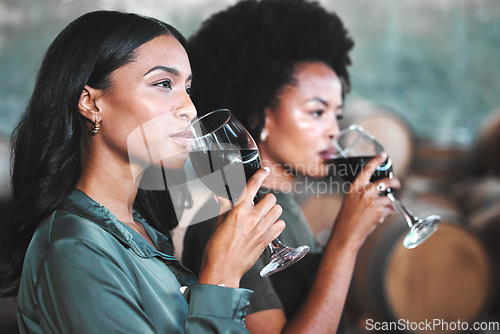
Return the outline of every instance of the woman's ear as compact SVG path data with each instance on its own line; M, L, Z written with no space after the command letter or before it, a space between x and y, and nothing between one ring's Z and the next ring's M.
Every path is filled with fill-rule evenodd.
M266 141L269 134L269 125L270 119L269 121L271 111L269 110L271 109L267 108L265 110L265 116L264 125L261 131L261 132L259 140L260 143L264 143Z
M87 85L86 85L82 91L78 104L79 113L86 118L92 123L99 123L101 120L100 110L97 106L97 101L100 96L101 91L93 88Z

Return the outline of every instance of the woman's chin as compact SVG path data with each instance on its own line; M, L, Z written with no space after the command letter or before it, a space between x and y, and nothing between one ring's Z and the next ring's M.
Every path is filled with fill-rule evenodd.
M172 175L178 175L167 172L170 171L180 170L185 166L187 155L183 156L177 156L174 158L170 157L162 161L159 161L148 166L143 166L140 171L134 174L134 181L140 189L149 190L167 190L167 185L175 185L186 181L183 179L178 180L176 179L172 179Z
M295 171L297 176L309 177L316 178L323 178L328 176L328 168L329 167L324 164L313 164L315 165L310 165L306 168L299 168Z
M180 169L184 167L186 163L187 159L187 154L179 154L177 155L161 161L161 167L168 169Z

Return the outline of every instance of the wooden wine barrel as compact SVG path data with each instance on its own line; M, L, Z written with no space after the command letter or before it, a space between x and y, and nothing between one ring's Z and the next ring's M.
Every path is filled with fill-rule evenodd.
M482 123L476 136L472 151L473 160L475 171L481 174L491 173L495 173L496 175L500 175L500 109L497 109L485 118Z
M469 220L470 226L474 228L489 254L491 260L493 271L493 282L494 280L491 296L491 306L488 313L491 315L492 319L500 319L500 237L500 198L497 203L492 203L490 206L484 207L470 215Z
M412 175L407 178L402 186L402 192L407 196L413 197L421 206L430 205L439 208L440 211L444 210L448 211L447 217L452 213L456 216L461 215L462 210L458 201L457 201L455 193L448 182L430 177L416 175Z
M466 214L474 214L482 211L490 206L500 202L500 176L490 175L491 176L469 178L461 182L455 186L458 201Z
M481 315L487 304L492 279L489 259L487 253L478 237L467 227L462 224L461 218L457 213L445 208L432 207L426 203L422 205L406 197L405 202L420 218L431 212L442 215L443 220L437 232L417 248L410 250L403 247L402 241L408 229L405 221L398 216L378 227L369 237L360 251L351 286L349 302L360 316L381 321L397 321L402 319L417 323L431 319L442 319L449 322L454 321L471 322ZM428 333L423 329L416 329L417 333Z
M401 179L408 175L412 168L413 159L416 149L415 135L413 130L409 124L399 115L394 111L388 108L373 103L361 101L355 101L348 104L344 113L344 118L341 123L341 128L355 123L360 125L377 139L384 147L393 162L394 170L396 176Z
M496 268L500 270L500 201L495 203L472 214L469 218L470 226L474 228L480 237L484 242L486 247L490 250L490 252L495 258Z
M415 153L413 168L413 173L425 176L452 182L459 180L470 175L469 148L462 145L454 144L446 144L424 139L420 139L417 143L417 149Z

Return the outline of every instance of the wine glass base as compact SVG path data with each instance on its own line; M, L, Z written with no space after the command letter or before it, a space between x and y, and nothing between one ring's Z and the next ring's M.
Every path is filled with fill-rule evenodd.
M269 276L286 268L292 265L297 262L305 256L309 252L310 246L304 245L296 248L286 247L276 252L271 256L271 260L260 272L260 276L265 277Z
M403 242L404 247L408 249L412 249L418 246L425 241L437 230L438 226L441 221L441 217L438 215L430 215L412 226L410 231L406 236Z

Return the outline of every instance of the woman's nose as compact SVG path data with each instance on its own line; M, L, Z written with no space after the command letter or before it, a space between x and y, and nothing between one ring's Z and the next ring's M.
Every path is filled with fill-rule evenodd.
M338 134L340 130L336 115L335 116L331 118L331 120L325 123L326 127L326 135L327 135L329 139L334 139Z
M176 109L175 112L175 116L180 119L188 121L190 121L195 117L196 117L197 113L196 109L193 103L190 98L185 101L185 102L183 106Z

